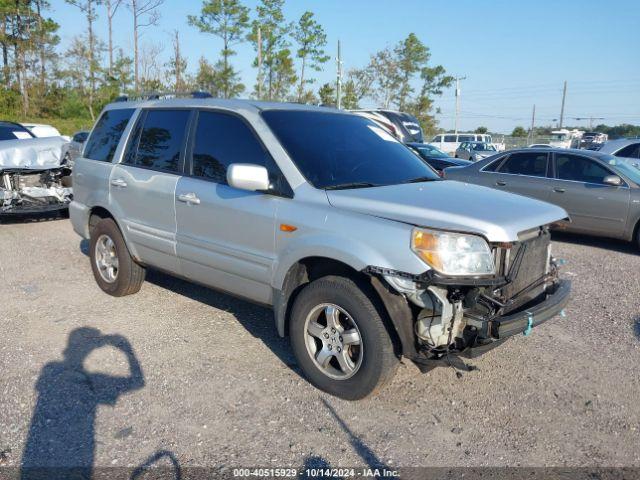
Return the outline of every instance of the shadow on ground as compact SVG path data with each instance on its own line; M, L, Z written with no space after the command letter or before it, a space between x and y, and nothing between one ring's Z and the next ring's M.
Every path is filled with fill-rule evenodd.
M325 399L321 397L321 401L328 410L336 422L347 436L354 450L363 461L367 468L372 469L386 470L391 471L391 467L384 463L366 443L357 435L353 432L345 421L338 414L330 403ZM326 475L326 473L318 472L318 470L325 470L334 468L325 458L315 455L311 455L306 458L299 474L299 478L318 478ZM335 476L332 478L345 478Z
M623 253L638 254L638 250L632 243L621 240L599 237L573 233L553 231L552 234L552 240L555 241L604 249Z
M62 212L42 213L26 215L20 215L16 214L8 215L0 215L0 224L8 224L31 223L45 222L69 218L67 210Z
M33 479L92 478L96 441L95 422L99 405L115 405L121 395L144 387L145 383L141 367L128 340L120 335L104 335L96 328L82 327L70 332L62 361L53 361L46 364L41 371L35 387L38 395L21 461L21 479ZM83 364L86 358L95 350L107 346L116 348L126 356L129 366L129 376L115 376L103 373L86 372Z

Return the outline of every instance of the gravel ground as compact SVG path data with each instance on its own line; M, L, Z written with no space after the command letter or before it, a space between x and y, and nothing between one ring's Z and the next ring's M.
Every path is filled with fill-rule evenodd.
M479 369L459 378L447 367L422 375L412 364L402 364L392 385L372 399L350 403L319 393L300 376L287 341L277 336L269 310L154 272L137 295L115 299L101 292L94 282L86 252L88 246L75 235L68 220L0 225L0 373L0 463L8 466L43 462L24 445L55 435L63 447L52 451L50 462L66 463L95 449L95 466L137 466L159 452L167 452L182 466L295 466L309 465L354 466L640 466L640 308L640 256L624 243L562 235L555 238L554 253L568 261L562 273L573 280L574 292L566 316L537 327L529 338L519 336L471 363ZM140 374L128 381L114 381L113 375L127 376L131 359L140 365ZM87 349L81 354L62 356L68 342L79 340Z

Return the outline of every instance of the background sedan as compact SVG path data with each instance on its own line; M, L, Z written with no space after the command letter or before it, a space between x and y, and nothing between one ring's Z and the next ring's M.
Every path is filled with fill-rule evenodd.
M497 150L493 144L482 142L463 142L455 152L454 157L469 160L475 162L496 154Z
M441 177L444 169L453 166L466 166L472 164L473 162L461 159L453 158L432 145L423 143L408 143L407 145L413 150L427 163L438 172Z
M640 164L637 160L620 158L594 151L565 149L527 149L513 150L466 167L447 169L444 175L447 179L457 180L512 192L550 202L562 207L570 214L571 223L562 223L562 229L595 235L634 241L640 248Z
M619 139L606 142L597 150L600 152L610 154L618 157L633 158L637 159L640 158L640 138L636 138L634 139Z

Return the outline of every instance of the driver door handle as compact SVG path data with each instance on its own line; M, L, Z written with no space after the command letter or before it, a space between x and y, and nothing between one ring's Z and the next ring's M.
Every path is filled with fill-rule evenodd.
M499 181L501 180L497 181L496 180L496 185L499 186L505 186L507 185L505 181Z
M117 178L110 181L111 185L116 187L125 188L127 187L127 183L121 178Z
M566 190L563 188L555 187L557 188L553 188L553 191L559 193L564 193Z
M188 193L180 194L177 197L178 200L185 203L197 205L200 204L200 200L196 195L195 193L191 192Z

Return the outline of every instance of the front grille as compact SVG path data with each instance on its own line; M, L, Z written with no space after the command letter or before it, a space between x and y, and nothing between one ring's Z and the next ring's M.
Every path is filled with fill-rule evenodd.
M513 309L540 295L545 287L542 283L534 289L529 289L548 273L550 234L542 231L538 236L515 244L509 253L509 263L506 276L512 281L501 289L501 297L506 300L514 300L509 305L509 310Z

